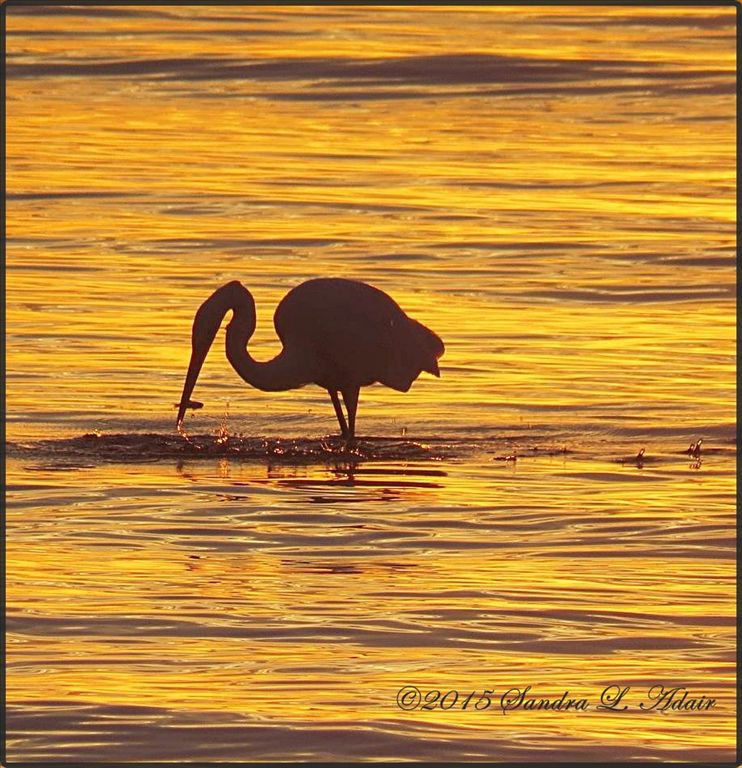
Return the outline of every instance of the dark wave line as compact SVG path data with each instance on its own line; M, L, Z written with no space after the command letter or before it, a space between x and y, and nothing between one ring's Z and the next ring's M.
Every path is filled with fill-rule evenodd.
M571 300L593 302L624 303L671 302L684 302L713 301L721 299L733 299L736 295L736 286L701 286L694 284L676 289L664 289L612 291L601 289L551 290L542 290L524 291L522 295L534 298L554 299L558 301Z
M619 80L626 77L656 80L708 81L722 77L732 79L734 71L723 69L706 70L696 69L673 70L619 59L552 60L487 54L460 53L365 60L345 57L300 57L254 61L208 57L183 57L133 60L99 60L40 62L8 61L7 71L8 77L85 76L153 76L161 80L184 80L189 81L238 79L276 81L323 81L324 91L354 83L378 88L403 84L436 86L447 85L526 84L530 86L590 80Z
M31 201L35 200L70 199L112 199L136 197L131 193L113 191L97 191L77 190L73 191L54 192L50 191L38 192L21 192L15 193L11 192L6 194L6 200L11 201Z
M142 18L167 18L172 19L177 18L171 13L150 9L115 7L107 7L98 5L91 7L84 5L57 5L49 3L36 5L14 5L7 7L8 15L12 17L21 16L39 17L54 16L84 16L90 18L107 18L124 19L133 17Z
M728 14L724 14L700 16L679 14L674 16L669 12L661 15L636 17L636 16L608 18L604 16L584 16L578 17L568 16L547 19L550 25L565 27L598 27L602 28L615 27L625 28L648 27L666 27L696 29L726 29L731 35L735 31L735 16L730 5ZM706 9L714 11L719 9Z
M62 761L77 762L226 761L243 759L247 753L254 761L293 761L370 762L383 759L388 765L411 761L461 763L463 753L470 761L503 762L546 761L593 764L638 761L661 763L677 755L660 744L643 744L629 740L624 745L581 742L564 738L550 740L517 732L478 732L441 721L422 725L413 718L341 719L292 719L263 716L259 719L225 710L199 710L120 704L103 704L76 694L63 699L39 698L9 702L7 709L7 735L17 743L8 749L16 760L25 762ZM732 763L735 746L684 746L682 759L694 763ZM59 733L75 735L60 744Z

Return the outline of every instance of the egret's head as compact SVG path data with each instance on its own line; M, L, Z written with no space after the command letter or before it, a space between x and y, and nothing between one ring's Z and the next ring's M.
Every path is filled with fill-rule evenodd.
M199 307L194 319L191 336L192 352L181 398L178 407L177 428L181 426L187 409L201 406L190 399L205 359L226 313L232 308L236 317L244 317L246 322L251 316L253 330L255 323L255 309L252 297L245 287L238 281L231 281L218 289Z

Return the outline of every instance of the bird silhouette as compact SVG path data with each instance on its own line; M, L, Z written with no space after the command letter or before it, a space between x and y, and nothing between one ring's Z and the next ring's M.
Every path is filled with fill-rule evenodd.
M423 370L440 377L437 360L444 353L444 344L436 334L407 315L390 296L377 288L361 282L338 278L317 278L305 282L294 288L281 300L274 314L274 326L284 348L272 359L263 363L254 360L246 347L256 328L255 303L251 294L239 281L232 281L217 289L198 309L192 327L192 353L178 409L177 426L180 430L187 409L203 405L190 399L205 358L227 312L233 313L226 330L226 356L235 371L245 382L263 391L284 391L313 383L328 390L344 438L354 438L359 388L378 382L405 393ZM347 422L340 401L340 394L347 410Z

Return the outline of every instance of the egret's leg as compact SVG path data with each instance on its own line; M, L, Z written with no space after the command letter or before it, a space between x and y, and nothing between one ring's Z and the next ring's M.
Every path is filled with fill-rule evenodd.
M352 387L342 390L343 400L348 413L349 431L349 438L355 438L355 428L356 416L359 394L359 387Z
M338 395L338 392L334 390L327 390L331 398L341 430L342 437L348 437L348 428Z

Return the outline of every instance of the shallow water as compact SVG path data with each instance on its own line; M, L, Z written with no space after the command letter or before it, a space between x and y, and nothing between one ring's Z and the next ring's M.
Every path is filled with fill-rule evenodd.
M734 14L724 8L321 8L152 7L12 8L8 14L7 462L8 750L13 760L633 760L732 760L734 751L735 439ZM362 392L357 445L338 439L330 399L317 388L265 394L242 385L215 344L195 392L206 407L188 416L183 436L173 430L195 308L217 285L238 277L253 291L259 310L254 355L265 360L277 351L271 311L289 288L317 274L360 278L385 290L446 341L440 381L424 374L406 395L376 386ZM588 711L500 710L502 693L530 685L536 697L585 696ZM710 710L640 710L658 683L716 699ZM406 686L459 694L453 708L400 710L396 692ZM598 711L600 692L609 685L629 686L626 712ZM467 694L494 690L491 707L461 708Z

